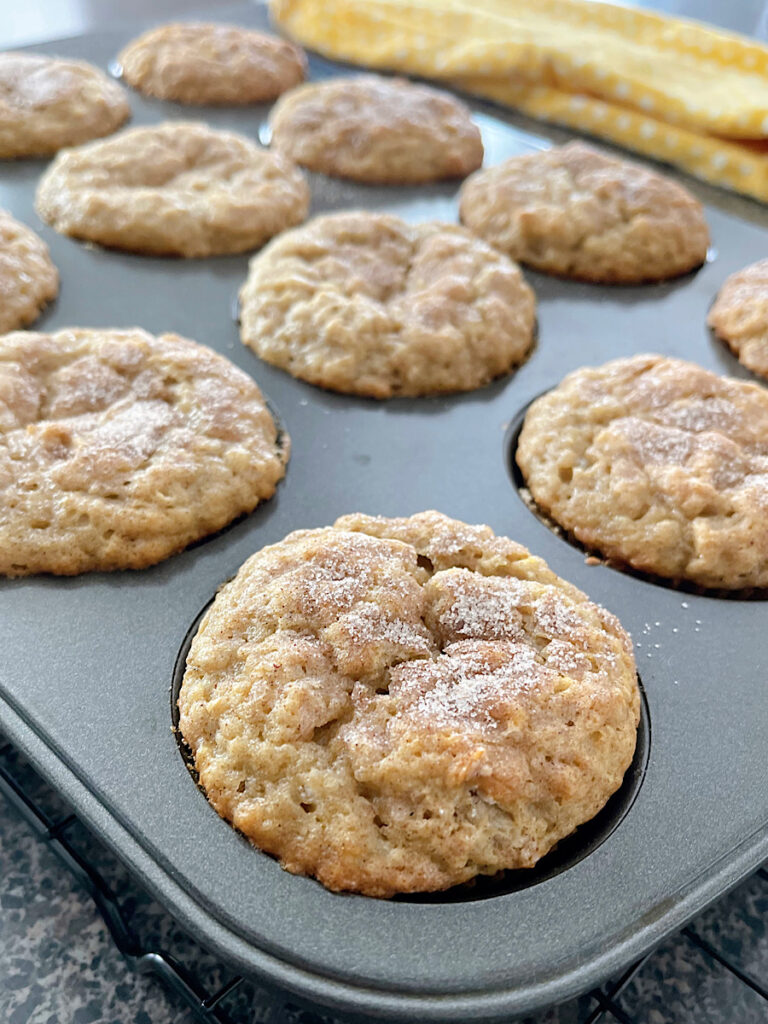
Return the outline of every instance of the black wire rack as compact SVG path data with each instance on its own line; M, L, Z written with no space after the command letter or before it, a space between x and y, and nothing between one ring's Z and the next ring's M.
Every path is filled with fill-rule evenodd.
M141 915L134 882L128 896L120 896L122 867L30 767L9 742L0 734L0 793L18 810L42 843L46 844L93 900L118 950L137 973L157 975L204 1024L249 1024L256 1019L253 1010L267 1000L278 1015L269 1018L298 1024L336 1024L339 1018L294 1005L290 995L256 988L250 980L229 972L172 925L161 942L157 935L146 937L137 922ZM645 1024L650 1019L662 1022L705 1021L726 1024L761 1024L768 1020L768 871L763 866L747 884L751 887L751 913L743 914L747 943L753 942L752 956L744 958L738 942L730 949L719 923L704 915L681 931L673 942L687 944L698 959L697 987L701 992L702 965L723 995L719 1009L710 1005L679 1011L686 1016L678 1016L662 990L652 993L655 1009L649 1012L647 999L640 1010L624 998L658 952L651 952L618 976L557 1011L550 1011L543 1017L527 1017L527 1024L616 1024ZM663 957L655 973L650 971L650 984L658 983L666 968ZM193 953L193 966L184 961Z

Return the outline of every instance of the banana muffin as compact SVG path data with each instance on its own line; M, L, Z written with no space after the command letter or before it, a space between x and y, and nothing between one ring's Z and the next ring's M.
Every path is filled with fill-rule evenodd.
M522 362L534 341L535 299L516 264L459 226L439 223L411 225L395 216L365 212L349 212L319 217L281 236L252 259L247 279L240 293L241 337L261 358L310 383L333 390L380 398L425 395L477 389Z
M299 46L274 36L233 25L196 22L183 22L161 25L149 30L127 45L118 56L123 78L130 85L146 95L187 104L210 105L239 105L270 101L303 81L306 71L306 58Z
M34 54L8 52L0 54L0 159L48 156L67 146L73 146L114 132L130 115L130 108L123 89L98 68L84 61L67 60Z
M756 385L721 377L691 363L658 355L639 355L576 371L530 406L518 444L517 461L534 501L582 544L621 564L674 581L687 581L707 588L730 589L768 587L768 392Z
M234 132L215 130L202 123L178 121L124 131L110 139L61 152L41 178L35 205L41 218L63 234L115 248L142 253L196 258L253 250L279 232L305 219L309 204L309 189L302 175L292 163Z
M18 331L0 339L0 573L14 577L43 572L70 575L87 571L145 567L159 561L223 526L271 496L284 473L289 449L287 437L279 440L274 422L254 381L223 357L205 347L171 334L154 337L139 329L69 329L51 335Z
M218 594L192 642L179 699L180 729L193 754L201 783L216 811L290 872L312 875L332 890L350 890L377 897L446 888L482 874L532 866L560 840L597 813L620 785L635 751L640 699L631 641L615 617L593 603L523 547L483 526L469 526L432 511L399 520L349 514L328 528L298 531L254 554Z
M415 184L464 176L482 165L483 145L479 130L472 120L468 107L449 94L402 79L365 75L302 85L282 96L270 115L272 147L308 169L332 176L379 184Z
M42 309L57 296L59 281L58 272L50 257L48 247L36 233L4 211L0 209L0 334L28 325L38 317Z
M720 339L726 343L745 367L768 379L768 259L763 259L731 275L725 282L708 314L708 324Z
M581 142L517 157L476 173L463 184L460 199L460 220L484 239L517 260L543 272L595 283L630 284L658 281L682 275L698 267L705 261L710 237L701 204L681 185L647 168L610 155Z

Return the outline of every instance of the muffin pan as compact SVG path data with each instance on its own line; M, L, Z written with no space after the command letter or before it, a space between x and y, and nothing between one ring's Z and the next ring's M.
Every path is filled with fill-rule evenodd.
M0 167L0 205L42 233L62 274L60 298L37 324L42 331L73 325L141 326L153 332L175 331L220 350L259 382L292 438L293 455L275 497L221 533L154 567L140 572L0 580L0 725L140 878L195 935L238 969L266 978L306 999L361 1014L405 1021L492 1019L532 1010L586 989L636 957L743 878L768 856L768 650L765 601L728 600L664 587L591 561L521 504L510 476L510 425L531 400L575 368L647 350L688 358L718 372L750 378L705 327L706 310L726 275L766 254L768 211L756 204L686 181L704 202L718 256L693 275L663 285L608 289L526 273L538 296L538 346L518 372L482 390L454 397L380 403L319 391L261 362L240 343L229 309L247 268L247 256L190 261L149 258L91 248L41 228L33 210L34 189L45 162L24 161ZM482 522L530 547L555 570L618 615L633 637L647 703L639 753L622 789L595 822L581 829L526 878L510 877L457 892L389 901L331 893L310 879L292 876L251 846L212 811L187 771L172 726L169 696L189 630L215 591L253 551L297 528L325 525L348 511L404 516L430 507L471 523ZM357 206L396 213L410 220L456 219L458 182L426 187L373 188L310 175L314 213ZM571 137L486 104L473 104L485 140L487 164ZM256 137L269 108L193 109L131 95L135 124L194 117ZM88 59L104 67L142 25L34 48L38 51ZM265 11L246 5L215 16L257 27L266 23ZM348 73L346 69L312 58L311 77Z

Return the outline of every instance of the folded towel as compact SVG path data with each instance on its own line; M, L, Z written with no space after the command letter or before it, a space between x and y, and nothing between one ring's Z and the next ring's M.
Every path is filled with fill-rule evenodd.
M462 0L288 0L270 0L273 18L289 35L326 56L370 67L441 79L458 88L513 107L537 118L563 124L675 165L703 179L762 200L768 200L768 48L743 37L682 20L590 0Z

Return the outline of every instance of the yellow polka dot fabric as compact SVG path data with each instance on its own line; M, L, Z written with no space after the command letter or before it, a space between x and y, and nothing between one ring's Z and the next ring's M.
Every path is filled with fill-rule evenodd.
M325 0L270 0L274 21L299 42L329 57L370 67L441 79L461 89L516 108L536 118L563 124L675 165L710 182L768 202L768 48L746 38L687 21L590 0Z

